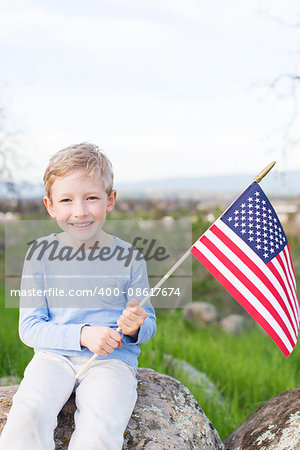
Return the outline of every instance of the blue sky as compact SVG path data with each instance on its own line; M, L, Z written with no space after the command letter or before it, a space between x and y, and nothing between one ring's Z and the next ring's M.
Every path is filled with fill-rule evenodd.
M268 16L272 15L293 23L300 14L296 1L236 0L221 1L173 0L90 0L82 1L2 0L0 8L0 46L2 65L0 79L2 90L8 99L7 112L11 121L24 131L19 147L27 162L26 170L16 169L16 174L21 178L40 181L49 157L58 150L71 144L88 140L97 144L108 154L114 166L116 179L120 181L134 181L181 176L195 176L239 172L258 172L273 159L277 159L277 171L300 167L300 158L298 149L291 149L286 158L282 156L282 132L292 113L292 102L288 99L277 100L265 85L281 73L299 73L299 30L284 26Z

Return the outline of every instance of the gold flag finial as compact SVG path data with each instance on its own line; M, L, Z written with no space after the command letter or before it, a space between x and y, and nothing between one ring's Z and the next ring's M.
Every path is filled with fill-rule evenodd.
M276 161L274 161L269 164L256 176L254 180L258 183L262 180L269 171L273 168L276 163Z

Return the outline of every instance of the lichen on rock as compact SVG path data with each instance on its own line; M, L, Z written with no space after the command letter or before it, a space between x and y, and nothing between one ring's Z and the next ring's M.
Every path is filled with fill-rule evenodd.
M189 390L177 380L169 376L160 374L150 369L139 369L139 386L138 390L139 394L137 403L135 409L138 413L138 419L133 412L125 434L124 449L136 448L137 449L166 449L170 448L220 450L224 448L219 436L217 432ZM153 415L155 412L156 418Z
M300 387L281 393L267 401L228 437L224 442L226 450L249 450L300 450Z

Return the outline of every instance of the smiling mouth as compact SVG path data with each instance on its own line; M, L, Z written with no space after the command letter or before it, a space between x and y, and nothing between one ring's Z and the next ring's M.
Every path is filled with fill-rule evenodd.
M78 229L83 230L89 228L93 223L94 222L85 222L81 223L70 223L70 225L74 228L80 230Z

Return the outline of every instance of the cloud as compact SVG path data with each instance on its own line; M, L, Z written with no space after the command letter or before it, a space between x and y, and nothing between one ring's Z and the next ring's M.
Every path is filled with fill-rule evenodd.
M115 17L93 13L92 9L88 15L68 15L65 11L46 9L44 2L33 2L27 0L27 8L19 8L8 6L8 9L2 7L0 18L0 35L2 42L6 41L9 45L16 44L27 46L40 47L47 45L80 48L86 47L91 51L96 48L98 52L105 53L116 50L121 53L123 49L138 50L142 49L146 51L150 49L161 48L167 45L173 34L172 27L162 22L152 22L142 17L135 18L115 16Z

